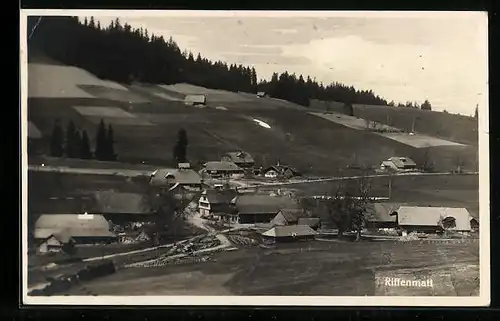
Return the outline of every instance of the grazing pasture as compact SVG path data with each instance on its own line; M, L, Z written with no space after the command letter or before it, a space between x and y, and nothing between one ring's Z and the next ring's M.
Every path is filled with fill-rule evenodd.
M241 248L236 251L215 254L210 261L202 263L174 265L157 268L132 268L121 270L113 275L75 287L64 294L77 295L85 290L97 295L180 295L304 295L345 296L382 295L383 289L377 288L377 278L384 274L400 275L404 273L410 273L415 277L429 277L437 285L433 288L417 289L403 293L412 296L424 295L461 296L478 295L478 274L479 255L478 243L460 244L377 242L364 242L356 243L311 241L288 244L279 244L269 249L251 248Z

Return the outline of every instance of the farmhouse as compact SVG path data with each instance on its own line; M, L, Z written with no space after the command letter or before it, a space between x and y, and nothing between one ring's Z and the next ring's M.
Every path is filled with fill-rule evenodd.
M298 221L300 216L303 215L303 211L300 209L281 209L277 214L271 221L271 224L280 226L297 224Z
M297 176L301 175L300 174L297 170L291 167L286 165L282 165L278 164L278 165L271 166L263 170L262 174L267 178L291 178Z
M407 157L392 157L387 160L383 161L380 167L380 169L385 170L394 170L399 171L416 170L417 166L415 162L411 159Z
M237 196L237 192L234 190L206 190L203 191L198 203L198 208L201 216L219 220L226 214L236 214L236 210L234 205L231 201Z
M171 169L166 168L162 169L159 169L153 172L150 176L150 184L153 186L162 187L170 189L175 186L179 185L189 191L201 191L202 185L202 181L201 177L198 173L191 169Z
M38 219L35 224L34 236L35 240L42 243L47 240L53 235L65 235L65 237L71 237L75 244L84 244L107 243L115 242L117 239L116 235L110 231L109 223L103 215L95 214L43 214Z
M41 243L38 248L38 253L46 253L57 252L68 251L74 245L74 241L72 237L68 234L63 231L59 233L52 234L45 239L41 241Z
M401 204L395 203L370 203L367 204L365 213L366 227L371 228L397 228L397 220L396 215L397 211Z
M238 166L234 163L229 161L213 161L208 163L204 164L204 169L207 174L214 178L228 177L233 178L240 178L244 176L244 170Z
M242 194L233 199L232 202L237 210L237 214L228 215L224 216L225 221L228 221L232 223L249 224L262 223L270 223L273 218L277 215L279 211L285 208L288 209L294 209L298 208L297 202L291 198L286 196L272 196L265 194Z
M276 226L265 232L261 235L266 239L276 242L283 242L307 240L311 240L315 238L317 232L310 227L306 225L288 225L286 226Z
M421 232L437 232L445 230L454 231L472 231L472 225L475 220L465 208L436 207L401 206L395 213L398 225L406 232L410 232L414 231Z
M223 156L221 160L224 161L232 162L241 168L252 168L255 164L255 162L253 158L249 153L242 151L237 151L235 152L230 152Z
M205 95L201 95L197 94L195 95L186 95L185 99L184 101L186 105L199 106L205 106L206 104L206 97Z
M93 193L96 200L96 205L94 213L104 215L106 219L111 220L116 224L121 224L133 221L148 221L154 218L156 214L155 211L145 195L136 193L126 193L111 191L98 191Z

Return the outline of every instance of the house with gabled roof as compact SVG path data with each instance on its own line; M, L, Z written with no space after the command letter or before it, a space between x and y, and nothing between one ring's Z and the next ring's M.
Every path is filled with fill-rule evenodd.
M237 151L233 152L229 152L224 155L221 160L222 161L226 161L231 162L242 168L251 168L255 166L255 162L252 156L248 153L244 151Z
M285 225L283 226L276 226L262 233L263 238L273 242L282 242L299 241L312 240L316 238L317 232L307 225Z
M202 179L200 175L195 171L191 169L177 169L161 168L163 169L158 169L151 173L149 182L152 186L170 188L174 186L179 185L185 189L189 191L201 191L202 187Z
M398 226L406 232L410 232L414 231L421 232L436 232L445 231L468 232L472 231L472 225L474 220L478 221L469 214L468 210L464 208L442 207L434 207L430 206L426 207L420 206L400 206L395 213L397 220Z
M63 230L52 234L46 238L42 240L38 248L38 253L46 253L61 252L66 251L73 246L75 242L71 235L70 235L68 231Z
M417 170L417 165L413 160L408 157L392 157L388 159L384 161L383 161L380 167L381 170L385 170L406 171L410 171Z
M225 215L230 214L236 214L236 209L232 201L237 195L236 190L231 189L223 190L219 190L211 189L203 191L198 202L198 209L201 216L219 220Z
M298 221L300 216L304 215L303 210L298 208L290 209L284 208L279 210L276 216L271 220L271 224L276 225L290 225L297 224Z
M234 163L230 161L212 161L204 164L204 168L203 171L213 178L223 178L221 177L230 178L240 178L244 176L244 170Z
M46 240L53 235L65 235L69 236L74 240L75 244L111 243L116 241L117 237L114 233L110 231L110 227L109 223L103 215L97 214L42 214L35 223L34 236L35 240L39 242Z
M227 215L224 220L234 223L247 224L266 223L270 223L273 218L283 209L298 209L299 207L298 203L292 198L288 196L271 196L268 194L242 194L235 197L232 201L237 210L237 214Z
M275 165L274 165L267 168L262 171L262 174L267 178L284 178L286 179L294 177L299 176L301 175L299 171L292 167L287 165L279 164Z

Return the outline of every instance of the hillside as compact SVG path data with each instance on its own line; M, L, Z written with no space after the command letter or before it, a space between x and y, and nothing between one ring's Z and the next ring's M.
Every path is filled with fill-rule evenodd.
M368 132L350 128L308 113L308 109L291 103L270 98L262 99L250 94L211 90L187 84L163 86L134 83L129 85L102 80L82 69L51 62L31 56L29 62L28 119L41 133L44 137L31 140L31 145L36 145L38 152L47 154L50 134L56 117L65 124L72 119L78 128L87 130L93 146L97 125L101 119L113 125L116 144L115 148L121 161L133 163L145 162L162 166L172 165L172 151L178 130L185 127L188 134L188 157L193 164L219 159L226 152L242 148L252 154L260 165L271 165L278 161L292 165L305 174L322 176L342 173L349 165L375 166L388 157L403 155L413 157L418 163L425 153L425 149L417 148ZM430 156L435 163L436 170L449 170L454 168L457 156L465 162L464 167L473 169L476 165L476 148L468 146L430 147ZM185 94L204 92L207 96L207 108L198 108L187 106L181 101ZM269 124L270 128L260 127L254 118Z
M431 111L412 108L395 107L375 105L369 105L353 104L354 115L358 117L375 121L409 131L413 129L416 132L460 143L476 146L478 145L478 125L477 120L471 117L441 112ZM333 101L322 101L313 99L310 104L310 108L316 110L344 113L344 103Z

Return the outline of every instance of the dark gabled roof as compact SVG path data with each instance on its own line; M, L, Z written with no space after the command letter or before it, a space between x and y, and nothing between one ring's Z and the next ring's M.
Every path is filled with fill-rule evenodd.
M396 216L390 215L398 210L401 205L400 203L369 203L366 207L365 215L365 219L370 222L396 222Z
M303 211L300 209L281 209L280 211L283 216L287 222L297 222L299 218L299 216L303 214Z
M229 171L238 172L243 171L240 167L235 164L236 163L225 161L210 161L212 162L207 162L204 166L207 171Z
M320 222L320 218L316 217L302 217L304 218L299 218L297 224L300 225L306 225L310 227L315 227L319 226Z
M54 237L62 243L65 244L69 243L73 241L73 239L70 233L72 232L70 230L65 229L61 231L56 233L50 234L52 235L47 238L48 239L53 236Z
M286 170L290 170L293 174L297 175L300 174L296 169L290 166L286 165L274 165L267 168L263 171L264 173L269 171L272 170L273 170L281 174L283 174Z
M237 196L237 192L234 190L229 189L227 190L208 190L204 193L208 200L211 204L222 204L227 203L227 204L231 203L231 200L235 198Z
M393 162L398 168L402 168L406 166L412 166L412 167L416 166L416 164L413 160L408 157L392 157L387 160Z
M264 236L273 237L291 237L296 236L294 237L307 236L312 236L318 234L312 228L307 225L287 225L283 226L276 226L267 231L261 234Z
M154 185L162 185L166 184L166 177L171 176L174 178L175 182L184 185L197 185L201 184L201 176L195 171L191 169L176 169L162 168L164 169L159 169L155 171L151 174L151 183Z
M237 195L235 204L240 214L253 213L277 213L283 209L292 209L299 208L297 202L289 197L285 196L272 196L265 194L244 194L242 195Z
M253 158L249 153L242 151L239 151L235 152L230 152L226 153L226 157L227 155L231 160L232 162L236 164L241 163L254 163L254 159Z
M119 193L112 191L99 191L95 192L95 196L97 203L97 211L101 213L119 213L142 214L150 214L154 212L147 200L145 196L141 194L131 193Z

